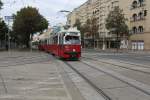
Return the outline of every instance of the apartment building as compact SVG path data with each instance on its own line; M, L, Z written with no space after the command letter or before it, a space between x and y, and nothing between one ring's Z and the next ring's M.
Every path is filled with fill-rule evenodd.
M119 1L119 0L97 0L98 2L98 9L99 13L97 15L99 19L99 25L98 23L99 27L99 38L97 39L95 39L95 48L100 48L104 50L104 49L109 48L115 48L116 40L116 36L115 34L111 34L106 28L105 26L106 22L106 18L107 18L110 11L114 9L114 7L116 7L120 6L119 3L120 5L120 1L123 2L121 1L125 1L125 0ZM121 7L124 8L124 5Z
M67 24L71 26L73 26L75 23L77 19L79 19L81 23L81 25L82 25L86 24L87 20L91 18L93 13L93 5L92 7L93 0L89 0L80 6L76 8L70 13L68 14L67 19ZM86 34L83 35L85 35L84 38L84 42L89 45L93 45L92 40L91 42L92 37L86 37Z
M135 50L150 50L150 13L147 11L150 11L150 0L131 0L129 6L130 4L130 35L131 33L130 40L130 49Z
M106 21L105 21L108 16L109 12L115 7L118 6L122 9L125 16L128 19L127 22L126 22L129 27L130 33L130 37L128 38L126 37L123 39L120 38L121 44L122 42L126 45L125 47L129 49L138 50L149 50L150 48L150 38L149 40L150 34L150 24L149 26L150 20L150 13L147 12L150 11L150 0L88 0L88 1L79 7L74 10L70 15L70 16L74 17L70 20L73 20L69 23L75 23L75 19L79 18L82 24L85 23L88 18L92 18L93 17L97 19L97 24L99 27L98 33L98 37L94 39L94 44L95 48L99 48L103 49L108 48L115 48L116 35L115 34L111 34L105 27Z
M94 43L93 44L95 48L99 48L103 49L108 48L112 48L115 42L115 38L116 38L114 35L110 34L108 30L107 30L105 26L106 22L107 21L105 21L109 13L114 7L119 6L119 1L117 0L89 0L83 4L79 7L73 10L68 16L68 23L72 26L75 22L76 19L79 19L80 20L82 24L86 24L85 23L87 19L95 18L97 21L96 25L97 24L99 26L98 33L97 37L94 39ZM88 40L88 38L90 38L89 40L92 38L90 37L87 38L85 37L86 40Z
M78 16L78 14L76 10L75 10L67 15L67 25L73 26L75 23Z
M71 12L68 14L67 19L67 24L70 24L68 25L73 26L75 23L77 18L78 19L79 19L82 25L86 23L87 19L91 17L91 11L90 0L89 0L83 4L77 8L76 8Z

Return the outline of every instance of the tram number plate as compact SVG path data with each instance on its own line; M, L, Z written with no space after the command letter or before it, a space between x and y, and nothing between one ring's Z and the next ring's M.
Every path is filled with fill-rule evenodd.
M76 54L72 54L71 57L76 57Z

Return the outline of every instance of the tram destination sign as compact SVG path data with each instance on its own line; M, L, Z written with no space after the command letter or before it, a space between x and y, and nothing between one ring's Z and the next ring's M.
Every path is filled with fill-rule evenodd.
M78 32L70 32L71 35L78 35Z

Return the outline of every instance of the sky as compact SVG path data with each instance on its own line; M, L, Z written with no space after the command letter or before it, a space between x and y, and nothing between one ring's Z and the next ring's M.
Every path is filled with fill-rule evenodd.
M4 17L5 16L11 16L12 14L16 14L16 12L20 10L22 8L28 6L30 6L38 8L40 13L49 21L50 25L55 25L59 23L65 23L66 19L66 17L67 13L61 13L58 11L62 10L66 10L71 11L75 8L79 6L88 0L0 0L4 3L3 8L0 12L0 16Z

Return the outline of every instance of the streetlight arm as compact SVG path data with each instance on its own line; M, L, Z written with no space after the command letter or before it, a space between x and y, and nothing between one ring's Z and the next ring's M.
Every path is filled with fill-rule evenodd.
M69 12L71 11L63 10L58 11L61 12Z

